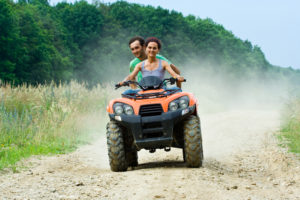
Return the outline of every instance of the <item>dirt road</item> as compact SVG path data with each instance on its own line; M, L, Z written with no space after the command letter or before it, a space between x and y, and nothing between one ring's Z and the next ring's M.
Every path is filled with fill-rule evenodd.
M140 166L132 170L122 173L112 173L109 168L106 147L105 132L101 133L102 137L94 143L86 146L71 154L49 157L37 157L27 160L28 169L23 170L19 173L0 173L0 199L142 199L255 199L300 199L300 165L296 158L277 146L274 135L279 127L279 113L271 111L257 111L234 111L201 116L205 158L203 167L198 169L185 168L182 159L182 150L173 148L170 152L158 151L153 154L143 151L139 151L139 160Z

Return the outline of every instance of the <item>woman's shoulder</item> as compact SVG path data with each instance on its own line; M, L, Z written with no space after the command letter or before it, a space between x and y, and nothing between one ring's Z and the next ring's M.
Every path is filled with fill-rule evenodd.
M138 66L142 64L142 62L140 62L135 66Z
M145 61L143 61L139 63L135 66L137 67L141 67L143 62Z

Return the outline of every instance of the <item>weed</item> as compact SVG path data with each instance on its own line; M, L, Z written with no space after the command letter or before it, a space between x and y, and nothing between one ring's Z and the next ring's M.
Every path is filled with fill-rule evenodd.
M285 108L282 113L283 119L282 117L281 134L279 135L279 139L287 144L289 151L296 153L300 153L300 98L299 96L295 96L289 100L285 107Z
M0 169L8 167L17 172L16 164L20 159L35 155L59 154L69 152L75 149L80 145L90 141L93 133L100 131L100 121L104 121L102 114L109 99L111 94L108 89L98 85L91 89L87 89L84 84L80 84L76 82L71 82L68 84L61 84L57 85L53 83L49 85L39 85L37 86L25 85L14 87L10 85L2 85L0 89Z

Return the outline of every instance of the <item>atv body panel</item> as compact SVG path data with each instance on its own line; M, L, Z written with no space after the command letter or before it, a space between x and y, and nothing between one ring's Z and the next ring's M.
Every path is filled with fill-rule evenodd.
M122 125L128 129L133 135L136 147L139 149L145 148L146 149L152 149L168 147L182 147L182 144L175 143L173 134L175 125L183 120L188 116L196 112L196 106L194 105L184 109L180 109L175 111L163 112L159 115L147 116L143 116L144 112L142 115L130 115L130 116L123 114L118 117L114 114L109 114L110 119L118 121ZM144 108L155 107L155 105L158 109L160 104L149 104L144 106Z
M198 103L196 99L193 94L186 92L179 92L181 93L176 93L169 96L162 97L156 98L139 99L119 98L110 101L108 106L107 107L107 112L110 114L114 114L113 105L118 102L127 104L133 107L135 115L139 115L140 110L141 106L145 105L154 104L161 104L163 111L164 112L168 112L168 106L170 102L174 100L183 96L188 96L190 101L189 102L190 106L194 105L198 106ZM165 90L162 89L160 90L152 90L144 92L145 91L140 91L139 94L152 94L159 93Z

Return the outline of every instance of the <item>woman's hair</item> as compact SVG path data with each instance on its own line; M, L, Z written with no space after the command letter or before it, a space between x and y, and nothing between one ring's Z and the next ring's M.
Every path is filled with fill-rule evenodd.
M147 47L150 42L156 42L158 46L158 49L161 49L161 43L159 39L155 37L150 37L146 39L145 46Z
M140 45L143 46L144 46L145 42L144 38L140 36L136 36L132 38L131 38L129 42L129 47L130 45L130 44L136 41L139 41Z

